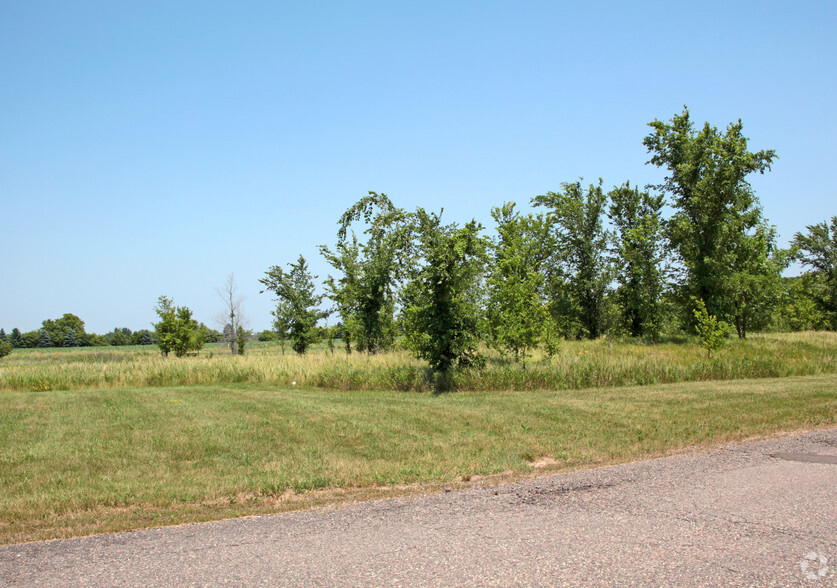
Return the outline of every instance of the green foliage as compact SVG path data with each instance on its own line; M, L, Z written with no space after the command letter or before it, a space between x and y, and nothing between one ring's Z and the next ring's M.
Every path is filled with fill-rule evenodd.
M75 331L75 330L69 327L66 332L65 336L63 340L63 347L77 347L79 346Z
M111 346L124 346L129 344L130 340L125 334L125 333L118 329L114 329L114 331L105 336Z
M648 124L654 130L642 141L652 156L649 163L665 168L669 174L657 188L672 196L671 202L675 210L667 225L668 236L684 267L686 275L682 295L684 301L693 297L704 301L710 314L732 319L736 313L735 299L741 300L742 280L736 281L736 275L747 270L742 268L744 261L738 253L741 248L748 248L747 242L764 222L757 198L746 178L751 173L768 171L776 155L772 149L753 153L747 150L747 138L743 136L741 121L729 125L724 133L708 123L696 132L687 108L668 123L656 120ZM763 258L746 260L748 264L763 265ZM758 248L748 247L753 253Z
M4 357L8 355L12 352L13 348L12 344L9 342L4 340L0 340L0 358Z
M52 339L47 330L41 329L38 334L38 338L37 347L42 348L46 348L53 347L54 344Z
M808 266L815 279L812 283L811 294L817 305L827 319L832 330L837 330L837 216L833 216L830 221L830 226L826 221L813 225L806 226L807 233L797 233L794 238L794 244L797 258L803 265Z
M192 319L192 311L186 307L178 307L174 305L173 301L165 296L160 296L155 311L160 318L159 322L154 325L159 341L160 352L166 357L171 351L179 358L191 352L197 352L204 346L198 323Z
M818 293L822 291L821 278L813 273L809 272L797 277L782 278L782 292L776 313L776 329L780 331L792 331L825 330L829 328L829 322L819 302Z
M0 328L0 341L4 342L8 342L8 339L7 334L6 334L4 329Z
M245 355L245 347L248 341L252 334L252 330L245 329L239 324L237 328L237 332L235 341L236 343L236 353L239 355Z
M541 340L549 323L549 311L544 295L544 281L542 267L548 253L543 244L549 241L549 227L542 215L535 216L531 214L522 216L514 210L514 203L508 203L500 208L493 208L491 215L497 223L498 238L491 246L492 258L487 283L488 295L486 313L486 320L490 343L498 349L514 353L516 359L525 360L527 350L537 347Z
M729 333L729 327L727 323L723 321L718 321L717 317L708 313L705 303L701 300L696 300L696 307L693 311L695 319L695 327L703 347L707 349L709 358L713 351L720 349L725 343Z
M18 328L13 328L11 333L9 337L9 341L14 348L20 348L25 347L25 342L21 333Z
M266 273L266 277L259 280L266 288L274 293L278 304L274 313L276 330L281 342L285 334L290 338L293 350L300 354L304 354L309 346L318 340L317 324L320 319L325 317L329 314L317 308L324 296L315 294L315 286L313 280L317 277L310 274L305 258L300 254L297 263L288 264L291 269L288 273L278 266L271 267Z
M732 271L727 285L732 311L731 319L740 338L746 338L747 332L763 330L772 324L775 309L779 303L782 293L781 273L789 264L791 257L791 251L776 248L775 229L762 223L757 226L753 235L742 235L734 252Z
M330 275L325 283L329 298L334 301L352 340L358 349L372 353L392 347L395 336L395 291L403 276L403 270L408 265L410 229L409 215L394 206L386 194L369 193L346 211L339 221L338 242L333 252L326 246L320 246L321 255L343 276L336 280ZM362 220L367 226L364 232L367 241L360 243L353 231L349 237L352 224Z
M665 200L662 195L655 196L631 186L627 181L623 186L615 188L608 194L611 203L608 214L616 230L615 247L618 257L618 269L616 279L619 285L616 294L623 324L632 337L650 337L655 342L659 333L662 312L661 301L666 278L665 262L667 254L663 237L662 208Z
M563 183L561 192L536 196L532 201L535 206L542 206L549 209L546 218L553 231L554 245L548 271L553 309L558 321L580 326L578 334L594 340L603 333L604 305L609 285L613 278L613 264L607 254L609 234L603 227L602 219L607 199L601 188L601 181L596 185L590 185L585 193L580 182Z
M132 345L152 345L156 343L154 339L154 334L150 331L146 329L135 331L131 334L129 343ZM205 338L204 340L206 341L210 340Z
M84 321L74 314L66 313L61 318L53 320L49 319L42 321L42 329L47 332L53 344L63 345L67 335L67 331L71 329L73 330L77 340L85 335Z
M276 341L277 337L275 332L270 330L264 330L259 333L257 337L258 341L263 342L267 342Z
M433 370L446 374L453 365L469 365L477 358L478 332L481 311L479 291L480 281L487 257L488 240L479 235L483 227L473 220L460 229L456 224L441 225L441 215L429 214L419 207L414 216L415 248L422 262L412 269L410 279L403 292L403 324L405 332L405 344L417 357L428 361Z

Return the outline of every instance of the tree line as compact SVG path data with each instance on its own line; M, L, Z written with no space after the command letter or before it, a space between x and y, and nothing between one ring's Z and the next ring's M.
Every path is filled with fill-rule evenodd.
M654 120L643 142L651 158L648 162L666 173L661 184L641 188L628 182L606 190L602 183L564 182L558 191L532 197L533 212L521 213L511 201L490 211L497 231L491 238L474 219L462 226L443 222L441 213L400 209L384 194L369 192L339 218L336 244L319 249L336 274L327 276L320 294L303 256L285 268L273 265L260 282L275 296L274 327L280 341L290 340L294 350L303 354L316 336L316 324L330 313L321 309L324 297L332 301L345 348L372 353L392 347L397 339L440 372L482 361L478 351L481 342L522 360L538 346L553 354L560 339L623 335L655 341L664 333L694 332L703 324L728 325L739 338L763 330L837 329L837 217L807 227L787 249L778 248L776 231L767 221L748 177L768 172L776 158L775 150L749 151L740 120L721 130L707 123L696 128L686 107L669 121ZM808 270L801 277L783 278L782 272L796 259Z
M797 233L788 249L778 248L776 230L769 224L747 177L769 171L777 156L774 150L749 151L740 120L721 130L707 122L696 128L686 107L669 121L654 120L644 141L652 164L666 172L661 184L641 188L628 182L606 190L602 183L564 182L557 191L531 197L534 212L522 213L512 201L491 210L496 232L489 238L476 219L462 225L442 221L442 213L398 208L387 195L370 192L339 217L336 243L318 249L335 271L325 279L320 292L303 256L288 265L270 267L259 283L274 296L273 331L259 334L261 340L275 339L301 354L322 337L332 349L339 338L346 349L372 353L392 348L398 341L443 374L452 367L482 363L479 348L483 343L523 361L538 346L553 354L562 339L598 338L604 335L629 336L655 341L663 334L706 332L709 341L725 335L728 324L740 338L761 330L837 329L837 215ZM15 328L9 338L0 328L0 345L23 347L111 344L155 344L179 356L199 350L205 341L226 341L233 353L243 353L248 338L232 276L218 293L225 302L223 334L195 321L188 307L177 307L165 295L158 300L155 331L118 329L103 336L85 333L83 322L72 314L44 322L41 330L22 334ZM807 270L800 277L784 278L781 273L796 259ZM337 325L323 328L321 321L335 315ZM322 308L327 297L332 308Z

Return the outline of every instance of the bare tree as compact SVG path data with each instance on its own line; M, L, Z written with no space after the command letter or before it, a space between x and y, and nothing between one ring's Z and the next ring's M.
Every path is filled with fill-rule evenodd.
M234 276L231 272L228 276L224 285L215 289L219 296L224 302L225 306L224 310L215 315L215 320L222 328L224 339L229 345L232 354L239 352L237 338L240 331L245 331L249 323L243 312L242 307L244 297L238 295L238 287L235 281Z

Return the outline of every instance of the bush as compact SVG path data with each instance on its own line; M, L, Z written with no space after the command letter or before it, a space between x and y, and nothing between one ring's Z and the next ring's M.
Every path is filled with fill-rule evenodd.
M10 342L4 341L0 341L0 358L4 357L10 354L13 348Z

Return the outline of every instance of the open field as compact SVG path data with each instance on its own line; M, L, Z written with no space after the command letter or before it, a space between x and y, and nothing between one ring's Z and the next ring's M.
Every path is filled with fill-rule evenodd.
M792 430L834 425L837 420L837 374L819 376L591 389L440 394L387 391L348 392L245 384L57 391L6 391L0 395L0 542L6 543L71 536L271 512L377 496L387 496L529 476L539 473L632 460L676 450Z
M197 357L162 358L156 347L37 349L17 350L0 362L0 390L64 390L109 389L154 386L215 385L250 383L274 386L290 386L293 381L302 387L341 390L433 391L433 379L426 365L403 350L371 356L361 353L345 354L339 347L333 356L320 346L307 356L282 355L278 345L252 345L244 357L232 356L221 346L205 349ZM486 369L457 372L451 386L458 390L513 390L570 389L748 378L766 378L837 373L837 332L798 333L753 335L746 340L733 339L711 359L697 344L670 343L651 345L630 341L576 341L563 343L559 353L551 358L537 356L527 361L526 368L489 351Z

